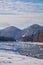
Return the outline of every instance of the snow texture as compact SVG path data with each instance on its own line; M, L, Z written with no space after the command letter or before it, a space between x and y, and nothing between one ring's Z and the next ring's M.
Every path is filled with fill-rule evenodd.
M23 56L12 53L12 52L0 51L0 65L43 65L43 60L37 59L30 57Z

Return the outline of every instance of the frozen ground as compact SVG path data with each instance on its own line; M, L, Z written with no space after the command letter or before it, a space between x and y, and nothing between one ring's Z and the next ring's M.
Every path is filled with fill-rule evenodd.
M17 54L19 54L27 56L33 57L41 59L43 59L43 43L35 42L0 42L0 50L5 50L10 52L11 51Z
M8 52L4 51L0 51L0 65L43 65L43 60L42 59L38 59L30 57L23 56L18 54L19 55L12 53L14 52L10 52L6 51Z

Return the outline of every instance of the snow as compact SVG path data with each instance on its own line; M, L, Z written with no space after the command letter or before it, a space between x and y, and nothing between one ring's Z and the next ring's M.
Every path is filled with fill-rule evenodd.
M0 49L0 65L43 65L43 59L38 59L30 57L23 56L18 54L14 54L13 52L1 51Z
M27 36L25 35L25 34L21 36L23 37Z

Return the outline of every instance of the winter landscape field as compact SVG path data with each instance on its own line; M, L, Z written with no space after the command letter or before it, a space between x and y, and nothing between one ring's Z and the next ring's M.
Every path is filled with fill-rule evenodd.
M0 65L31 65L29 64L34 65L43 65L43 60L42 59L38 59L30 57L23 56L19 55L9 52L4 51L0 51Z
M34 65L43 65L43 43L36 42L38 43L34 42L0 42L0 65L31 65L29 64Z
M43 0L0 0L0 65L43 65Z

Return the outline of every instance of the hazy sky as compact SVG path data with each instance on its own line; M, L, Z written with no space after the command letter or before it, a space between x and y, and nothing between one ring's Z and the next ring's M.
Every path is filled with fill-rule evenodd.
M7 26L11 26L12 25L22 29L23 28L30 26L32 24L38 24L43 25L43 0L0 0L0 28L7 27Z

